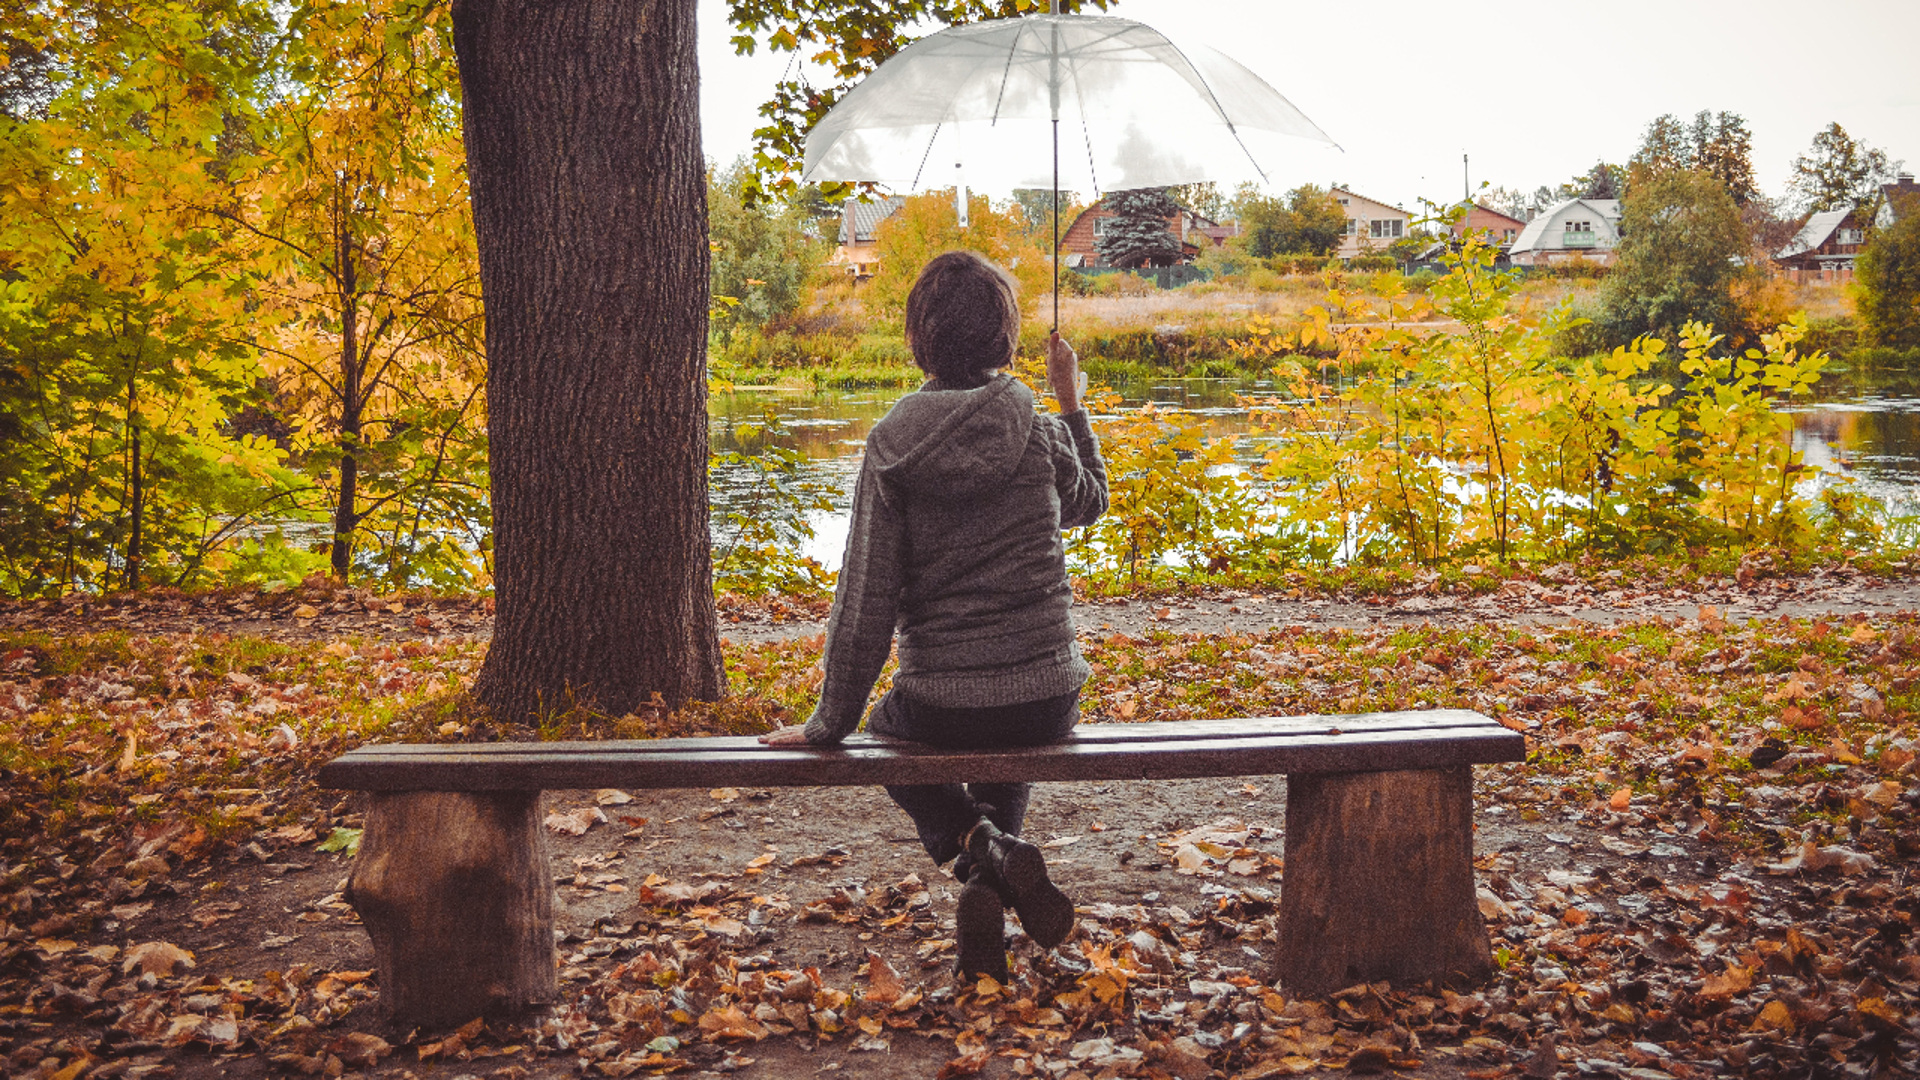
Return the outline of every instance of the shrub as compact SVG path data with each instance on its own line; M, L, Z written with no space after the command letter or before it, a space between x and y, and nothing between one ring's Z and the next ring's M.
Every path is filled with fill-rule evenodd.
M1857 264L1858 306L1862 343L1878 347L1920 347L1920 200L1910 200L1900 221L1876 231Z
M1636 183L1624 204L1618 260L1603 286L1601 323L1611 344L1624 345L1647 333L1672 340L1689 322L1703 322L1724 328L1740 339L1749 335L1746 312L1735 298L1736 286L1760 273L1751 267L1750 248L1736 205L1718 179L1704 173L1676 169Z

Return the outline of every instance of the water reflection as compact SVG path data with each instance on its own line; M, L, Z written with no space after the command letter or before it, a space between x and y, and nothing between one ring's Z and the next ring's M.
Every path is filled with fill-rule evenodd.
M1908 512L1920 506L1920 375L1879 376L1843 373L1823 379L1812 400L1787 409L1794 415L1793 446L1826 482L1850 479L1856 490ZM740 387L734 393L714 396L711 403L713 449L755 451L762 444L757 429L770 409L788 429L781 442L801 450L809 460L807 477L829 483L840 492L836 512L813 517L816 537L805 552L830 568L838 567L846 538L846 508L867 432L907 390L809 392L777 387ZM1270 393L1273 385L1265 381L1222 379L1176 379L1119 387L1126 410L1151 402L1157 407L1205 417L1211 435L1238 434L1247 431L1248 418L1235 396ZM744 495L738 478L716 474L713 498L717 511Z

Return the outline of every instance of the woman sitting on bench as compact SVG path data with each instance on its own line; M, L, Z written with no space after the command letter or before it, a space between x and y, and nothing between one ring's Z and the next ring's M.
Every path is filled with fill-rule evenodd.
M1040 415L1030 390L1006 373L1018 341L1020 316L1011 277L976 252L955 250L936 257L921 272L907 299L906 334L915 362L930 378L871 429L855 490L850 531L827 634L821 699L808 722L761 736L768 745L833 745L855 730L898 630L899 664L892 688L874 707L867 729L876 734L947 747L984 748L1047 744L1067 738L1078 719L1078 694L1090 671L1075 642L1061 528L1089 525L1106 512L1108 493L1104 462L1080 399L1077 355L1056 332L1050 339L1046 371L1062 415ZM1039 849L1019 839L1031 786L1023 782L887 786L888 795L912 817L925 850L963 882L956 922L960 973L1007 979L1003 909L1013 906L1027 934L1044 949L1061 943L1074 925L1073 904L1049 879Z

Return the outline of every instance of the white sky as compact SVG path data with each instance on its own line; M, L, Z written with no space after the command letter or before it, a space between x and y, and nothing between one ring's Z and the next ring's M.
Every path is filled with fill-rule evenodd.
M1417 199L1453 200L1462 194L1462 152L1470 155L1472 181L1529 190L1583 173L1599 158L1621 164L1631 155L1647 122L1666 111L1688 117L1702 109L1742 113L1753 135L1753 164L1766 194L1783 194L1792 161L1831 120L1912 168L1920 164L1920 67L1913 54L1920 37L1920 3L1915 0L1610 0L1600 3L1553 0L1486 0L1449 4L1395 0L1351 4L1323 0L1120 0L1107 13L1148 23L1178 40L1208 43L1262 75L1341 144L1345 152L1307 148L1275 176L1275 187L1340 182L1367 196L1417 209ZM699 0L703 125L706 154L724 164L749 149L761 102L787 65L789 54L733 55L724 0Z

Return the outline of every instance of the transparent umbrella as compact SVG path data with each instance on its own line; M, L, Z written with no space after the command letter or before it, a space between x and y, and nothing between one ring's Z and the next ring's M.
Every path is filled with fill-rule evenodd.
M990 190L1049 187L1102 192L1210 181L1268 181L1275 167L1304 140L1333 146L1333 140L1262 78L1210 47L1180 47L1146 24L1114 17L1048 14L952 27L912 43L862 81L811 130L806 142L802 181L874 181L909 190L961 183ZM1055 194L1055 277L1058 273L1058 198Z

